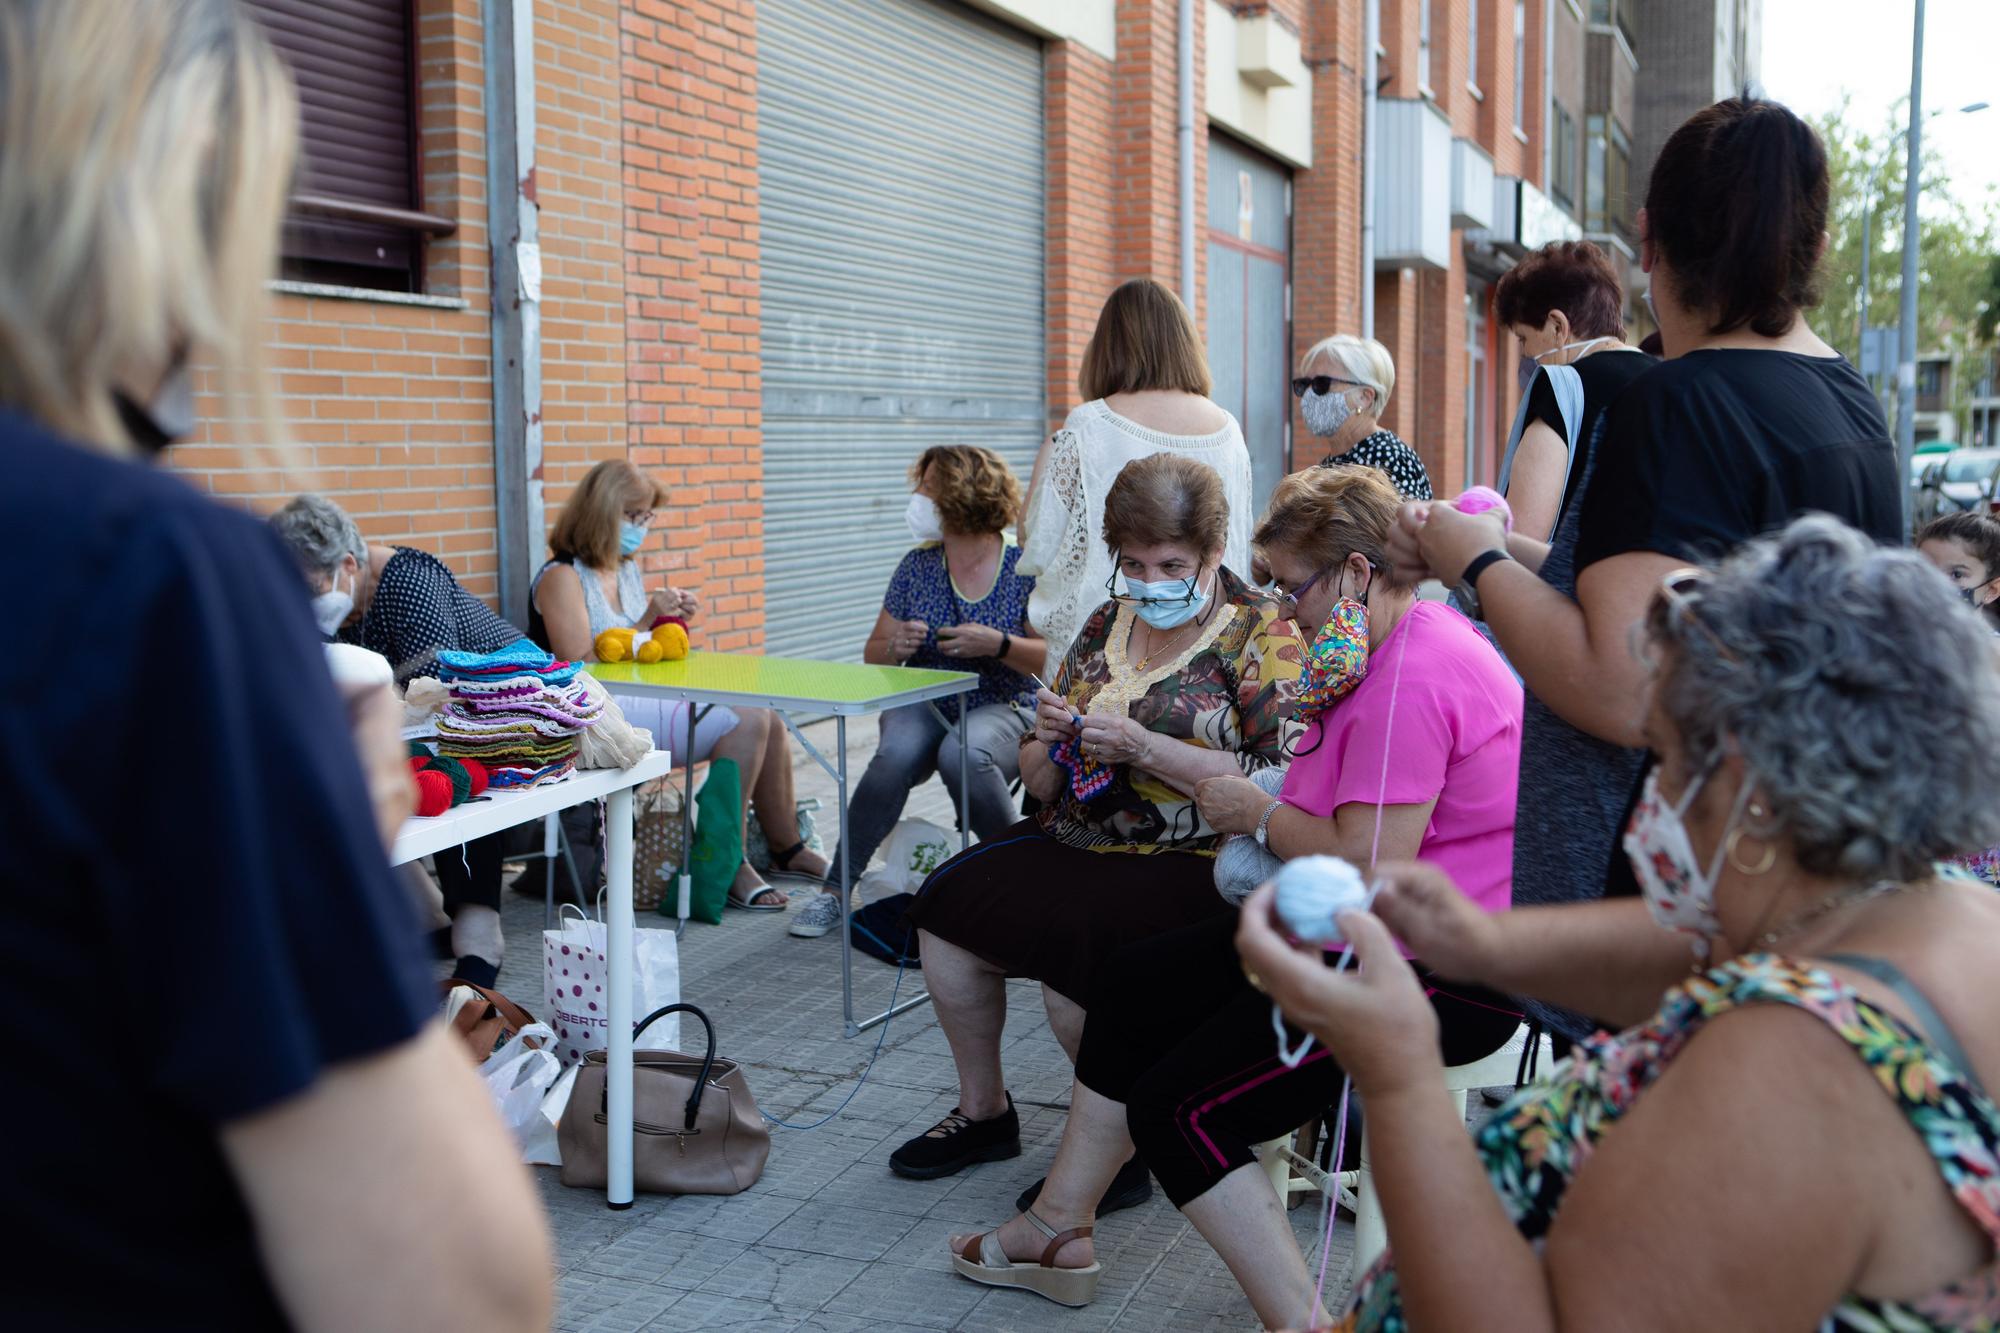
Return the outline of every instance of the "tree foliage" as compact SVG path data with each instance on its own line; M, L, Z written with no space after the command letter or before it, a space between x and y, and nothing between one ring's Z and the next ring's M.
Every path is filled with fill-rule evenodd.
M1828 152L1832 188L1821 304L1809 319L1818 335L1858 363L1861 258L1869 212L1874 212L1867 307L1870 324L1893 327L1899 319L1905 164L1902 106L1895 107L1885 125L1870 131L1851 122L1847 104L1841 110L1813 119ZM1990 197L1970 199L1952 188L1941 160L1926 146L1920 203L1918 353L1965 350L1974 342L1991 341L2000 300L2000 244L1996 244L1994 202ZM1879 166L1873 193L1869 191L1870 174Z

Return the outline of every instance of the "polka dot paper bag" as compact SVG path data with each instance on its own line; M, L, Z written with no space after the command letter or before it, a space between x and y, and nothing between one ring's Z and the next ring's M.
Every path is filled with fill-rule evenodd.
M584 916L574 905L565 904L557 929L543 931L544 971L544 1003L539 1016L556 1032L555 1053L565 1066L580 1062L586 1053L607 1048L608 1023L607 926ZM677 941L671 929L636 929L634 935L633 1020L680 1000ZM679 1049L679 1013L654 1025L645 1035L650 1048Z

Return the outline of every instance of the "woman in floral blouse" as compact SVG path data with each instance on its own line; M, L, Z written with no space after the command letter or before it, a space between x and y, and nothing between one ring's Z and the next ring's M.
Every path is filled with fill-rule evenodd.
M1074 1057L1092 972L1119 946L1232 910L1213 888L1213 855L1221 835L1203 819L1192 794L1206 777L1248 774L1283 762L1295 728L1291 714L1303 653L1296 628L1278 602L1244 584L1220 559L1231 519L1221 477L1204 463L1174 454L1158 454L1126 464L1107 493L1102 531L1116 563L1107 601L1091 615L1064 657L1053 688L1038 693L1035 731L1021 744L1021 776L1044 807L1037 816L949 861L932 875L912 908L927 982L958 1066L961 1103L952 1116L892 1154L892 1170L914 1178L942 1177L975 1162L1019 1154L1018 1122L1001 1073L999 1051L1008 976L1040 980L1057 1037Z
M1479 914L1431 867L1401 868L1368 914L1342 916L1362 967L1336 975L1295 949L1272 924L1268 887L1247 902L1238 941L1244 962L1292 1018L1331 1046L1369 1109L1372 1169L1392 1248L1359 1281L1344 1329L1819 1330L1823 1333L1935 1333L2000 1327L2000 1106L2000 1027L1993 1023L1992 979L2000 970L2000 897L1936 865L2000 838L2000 666L1982 629L1953 610L1952 593L1914 553L1885 550L1825 516L1804 518L1710 572L1670 574L1643 624L1654 671L1645 736L1658 761L1623 840L1645 896ZM1526 1088L1468 1139L1435 1060L1434 1017L1390 932L1442 974L1564 1004L1630 1027L1590 1038L1547 1082Z

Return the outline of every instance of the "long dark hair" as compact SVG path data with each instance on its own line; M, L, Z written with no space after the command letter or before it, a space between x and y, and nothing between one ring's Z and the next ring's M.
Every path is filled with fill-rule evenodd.
M1672 268L1676 298L1689 309L1706 313L1712 335L1747 326L1764 337L1778 337L1792 325L1799 310L1818 304L1817 269L1829 208L1829 179L1825 149L1811 126L1777 102L1741 97L1721 101L1696 113L1669 137L1653 167L1646 198L1648 236Z

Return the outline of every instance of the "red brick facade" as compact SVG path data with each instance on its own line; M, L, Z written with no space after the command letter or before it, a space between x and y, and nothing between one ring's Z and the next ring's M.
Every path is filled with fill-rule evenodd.
M763 639L756 0L545 0L536 7L539 220L543 252L544 473L548 518L592 462L625 453L660 477L671 493L665 550L647 557L654 572L699 586L707 600L706 641L717 648L755 647ZM438 552L480 596L497 593L480 0L416 0L425 210L452 219L457 231L428 245L424 298L413 304L289 292L279 297L269 345L297 448L282 478L238 452L217 424L169 456L201 486L266 511L300 489L321 489L351 509L371 540L414 544ZM1052 424L1074 404L1080 359L1103 298L1119 279L1146 273L1179 287L1177 0L1115 0L1116 58L1074 41L1045 40L1047 390ZM1311 78L1312 166L1293 172L1293 350L1331 333L1359 331L1363 0L1277 0L1232 5L1240 15L1270 13L1297 34ZM1420 448L1446 494L1464 481L1465 269L1457 232L1449 269L1374 275L1378 335L1393 351L1400 379L1385 422ZM1435 100L1454 128L1492 153L1498 173L1538 176L1544 97L1525 99L1526 143L1512 125L1512 0L1434 0ZM1419 0L1382 0L1385 96L1415 96ZM1528 77L1540 77L1545 0L1529 0ZM1197 115L1197 220L1205 219L1207 116ZM1480 4L1477 97L1467 85L1470 4ZM1196 92L1203 97L1206 22L1198 8Z

